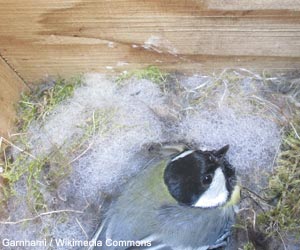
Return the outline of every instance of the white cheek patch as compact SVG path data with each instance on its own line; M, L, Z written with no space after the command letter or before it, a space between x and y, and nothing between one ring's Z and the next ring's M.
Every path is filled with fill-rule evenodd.
M222 168L218 168L215 172L212 182L209 187L202 195L194 205L194 207L200 207L204 208L213 207L219 206L225 204L228 198L229 194L229 193L226 187L226 180L224 174L221 169Z
M180 154L171 160L171 162L178 160L179 158L183 158L188 155L194 152L196 150L189 150L187 151L186 151Z

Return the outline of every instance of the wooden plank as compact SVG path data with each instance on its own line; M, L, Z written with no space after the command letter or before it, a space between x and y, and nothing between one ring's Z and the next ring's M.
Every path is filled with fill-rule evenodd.
M26 90L27 88L21 80L12 69L8 66L4 60L0 56L0 108L1 106L0 113L0 136L7 137L10 132L12 131L14 123L15 117L15 104L19 98L20 92Z
M260 71L265 69L275 71L298 69L300 65L300 0L266 0L262 1L234 0L149 0L145 1L137 0L68 0L62 1L30 0L26 1L14 0L7 1L0 0L0 51L14 68L28 81L32 82L43 78L48 75L61 75L65 76L87 71L108 72L118 72L129 69L143 67L152 64L168 69L174 69L192 72L220 70L229 67L243 67Z

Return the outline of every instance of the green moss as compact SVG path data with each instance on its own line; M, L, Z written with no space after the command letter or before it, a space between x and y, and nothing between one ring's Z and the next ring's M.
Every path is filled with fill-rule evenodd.
M1 150L0 154L3 155L3 161L0 162L2 170L0 174L0 178L4 181L4 185L0 186L0 193L2 193L1 201L4 203L13 196L17 195L15 188L16 183L22 179L26 184L26 200L28 204L28 207L35 211L47 209L47 205L43 195L46 192L55 192L57 188L61 183L71 172L71 164L72 160L83 153L84 153L93 136L105 136L107 132L116 127L112 125L112 120L117 110L113 108L107 108L94 111L91 117L87 119L85 125L82 126L82 133L70 141L65 142L66 147L57 148L55 145L50 149L49 154L41 156L35 157L26 152L19 152L15 158L10 160L6 152L10 146L1 145ZM26 143L20 142L22 148L26 148Z
M0 186L0 193L2 193L2 198L0 202L4 204L9 199L13 196L17 195L15 188L16 183L22 179L26 185L26 200L28 205L33 211L46 210L47 206L43 194L45 190L52 191L56 189L63 179L69 175L71 169L70 167L68 158L64 156L64 154L57 149L53 149L48 156L42 156L38 158L33 158L21 152L17 156L12 162L7 158L3 164L4 167L2 173L0 173L0 177L3 181L4 185ZM6 154L3 150L2 154Z
M18 125L19 131L24 132L27 130L32 121L44 119L57 105L68 98L72 96L76 87L82 83L82 77L78 76L73 78L69 80L58 78L52 86L48 86L42 85L38 88L36 88L32 91L28 93L22 95L17 108L18 114Z
M84 126L84 137L90 137L93 135L97 134L104 135L110 130L113 117L114 117L116 112L116 108L105 108L101 109L98 109L94 111L92 115L86 122Z
M119 84L132 77L136 77L138 79L147 79L157 84L161 84L165 83L169 74L162 71L157 67L155 66L150 66L144 69L136 70L123 74L116 79L116 82Z
M68 161L58 149L52 149L50 155L34 157L27 153L21 152L14 154L14 159L10 159L6 152L14 144L6 145L2 143L0 154L2 157L0 164L2 170L0 174L3 184L0 188L1 197L1 202L6 202L12 196L16 195L15 184L22 178L26 182L27 192L27 197L28 206L34 210L40 210L46 208L42 190L42 185L50 189L56 187L70 172L70 167ZM18 119L17 123L19 132L26 132L31 123L36 120L39 121L44 120L47 115L59 104L72 96L76 87L82 84L82 77L78 76L68 80L59 78L53 83L42 84L29 93L22 94L21 99L17 107L18 115ZM26 134L23 136L18 136L18 142L13 142L23 149L30 151L30 148L27 144L27 139ZM46 166L50 166L48 170L45 169Z
M110 131L117 128L115 124L111 123L116 113L117 109L115 108L101 108L103 109L98 109L94 111L90 117L86 120L84 125L82 127L81 125L82 133L75 138L72 138L72 142L67 142L64 144L68 145L66 152L67 155L76 155L81 154L77 152L86 150L87 144L91 141L94 136L101 136L103 137Z
M276 170L269 180L269 185L266 191L266 196L268 200L272 201L274 207L268 211L259 215L258 220L259 225L267 229L270 234L280 234L290 233L300 238L299 228L300 222L300 203L299 199L300 195L300 138L298 137L300 130L300 121L295 121L294 128L289 128L285 134L281 148L281 151L278 157Z
M2 202L5 202L7 199L16 194L15 188L15 184L23 177L25 177L27 190L27 199L30 205L34 207L39 207L42 202L43 204L43 198L41 193L39 190L39 182L40 176L44 163L44 159L36 159L30 160L28 156L20 153L14 162L6 161L4 171L0 175L4 181L4 185L1 187L1 191L4 195Z
M254 245L250 242L248 242L243 246L243 250L255 250L255 249Z
M235 102L235 97L242 94L243 92L241 88L241 82L244 76L236 74L231 71L226 71L219 75L210 75L211 80L206 83L202 84L202 86L195 89L196 93L197 93L196 97L190 100L190 105L193 106L207 107L207 104L211 104L211 97L226 93L226 98L229 103ZM216 105L215 101L212 105Z

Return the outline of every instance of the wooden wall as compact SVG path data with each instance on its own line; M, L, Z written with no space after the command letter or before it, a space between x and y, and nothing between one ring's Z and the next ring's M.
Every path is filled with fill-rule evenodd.
M4 136L7 137L10 131L13 126L15 117L15 110L14 105L19 98L20 92L26 89L26 85L22 81L2 58L0 58L0 136Z
M162 68L193 72L213 71L231 67L241 67L258 70L266 70L278 71L299 69L300 63L300 0L138 0L0 0L0 55L26 83L37 82L49 75L58 75L66 76L78 73L92 71L113 73L154 64Z

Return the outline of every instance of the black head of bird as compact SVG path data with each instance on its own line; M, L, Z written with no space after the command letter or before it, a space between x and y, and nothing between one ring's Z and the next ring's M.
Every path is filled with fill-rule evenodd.
M227 144L219 150L208 151L194 150L187 150L173 157L167 165L164 175L164 180L170 193L180 204L198 207L213 207L223 205L228 201L236 184L235 170L229 162L225 159L225 155L229 148Z

